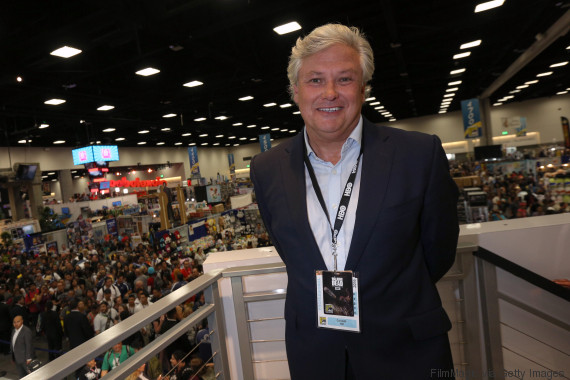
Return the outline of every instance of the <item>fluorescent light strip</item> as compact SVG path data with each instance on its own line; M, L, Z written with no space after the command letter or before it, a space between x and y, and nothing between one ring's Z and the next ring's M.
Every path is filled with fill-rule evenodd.
M466 71L465 67L460 69L454 70L450 72L450 75L454 75L462 73Z
M568 64L568 61L564 61L566 62L562 62L550 65L549 67L552 68L564 66Z
M272 107L277 105L276 103L272 102L270 103L265 104L262 106L267 107Z
M50 55L56 56L64 58L69 58L78 54L82 52L83 51L72 47L64 46L51 52Z
M177 116L177 115L173 113L168 113L170 114L166 114L161 117L165 118L171 118Z
M148 130L142 130L137 132L139 133L137 134L145 134L151 132Z
M143 69L136 72L135 74L143 76L148 76L156 74L160 72L160 70L150 67Z
M372 101L377 99L374 97L369 97L364 100L366 101Z
M202 117L194 119L194 121L199 122L207 120L205 117Z
M191 136L191 133L186 133L182 134L182 138L183 137Z
M240 126L244 124L240 122L232 124L232 126Z
M137 145L144 145L148 142L144 141L140 141L142 142L138 142Z
M246 101L254 99L254 97L252 96L244 96L246 97L242 97L237 100L243 101Z
M197 81L198 80L193 80L193 81L183 84L183 86L188 87L195 87L203 85L203 82Z
M45 123L41 124L38 128L40 129L44 129L49 127L49 124L46 124Z
M460 53L453 56L453 60L458 59L470 56L471 52L466 52L464 53Z
M273 29L277 34L282 35L301 29L301 27L299 23L295 21L285 24L281 25L274 28Z
M504 0L494 0L478 4L475 9L473 13L477 13L485 11L491 9L502 6L504 2Z
M454 86L458 85L462 83L462 81L458 80L460 81L456 81L450 82L449 81L448 86Z
M462 44L460 47L460 50L467 49L473 47L479 46L480 45L482 41L480 40L476 40L474 41Z
M115 128L107 128L102 131L104 132L112 132L116 130Z
M51 105L58 105L62 104L66 102L66 100L54 98L52 99L50 99L44 102L44 104Z
M102 106L97 108L98 111L106 111L114 109L115 107L111 105L104 105Z
M288 108L292 106L292 104L288 103L284 103L286 104L282 104L278 107L283 108Z
M531 80L533 81L528 81L523 84L528 85L534 84L539 82L539 80Z
M218 120L222 121L228 119L228 117L226 116L222 116L224 115L216 117L214 118L217 120Z
M551 70L550 72L546 72L538 74L535 76L540 77L548 76L554 73Z
M456 87L452 87L454 88L449 88L444 91L448 92L453 92L458 90L460 88Z
M370 103L369 103L371 106L380 105L380 102L378 101Z

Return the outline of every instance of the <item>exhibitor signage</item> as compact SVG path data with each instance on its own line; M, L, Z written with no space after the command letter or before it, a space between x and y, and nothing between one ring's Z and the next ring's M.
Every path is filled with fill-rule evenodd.
M110 187L157 187L163 184L168 182L159 178L153 180L140 180L140 178L136 178L135 180L127 180L126 177L123 177L119 180L110 180Z

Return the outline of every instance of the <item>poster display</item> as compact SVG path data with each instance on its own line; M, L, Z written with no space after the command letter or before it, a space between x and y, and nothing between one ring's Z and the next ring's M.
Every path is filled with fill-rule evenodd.
M477 138L482 136L482 124L479 105L479 100L475 98L461 101L461 106L463 119L464 129L464 138Z

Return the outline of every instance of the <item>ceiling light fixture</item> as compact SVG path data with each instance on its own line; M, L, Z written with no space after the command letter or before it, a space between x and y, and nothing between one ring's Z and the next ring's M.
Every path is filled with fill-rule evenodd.
M177 116L175 113L168 113L170 114L166 114L161 117L165 118L171 118Z
M165 132L167 131L170 131L171 129L167 127L163 128L160 130Z
M237 137L235 136L229 136L228 139L234 139Z
M264 126L260 128L263 130L270 129L270 127L268 126Z
M454 88L449 88L444 91L448 92L453 92L458 90L458 87L452 87Z
M240 140L244 141L242 140L247 140L247 138L246 137L242 137L238 139Z
M123 141L126 139L123 137L119 137L114 140L116 141Z
M470 56L471 52L465 52L463 53L455 54L453 57L454 60L459 59Z
M528 85L534 84L539 82L539 80L531 80L533 81L528 81L523 84Z
M105 105L98 107L97 110L100 111L106 111L114 109L115 107L111 105Z
M106 132L112 132L116 130L115 128L107 128L101 131L108 133Z
M160 70L150 67L143 69L136 72L137 75L146 76L148 76L156 74L160 72Z
M240 122L232 124L232 126L240 126L244 124Z
M207 134L200 134L199 137L203 138L201 137L206 137L209 135Z
M195 87L203 85L203 82L197 81L198 80L193 80L193 81L183 84L183 86L188 87Z
M280 108L288 108L292 106L292 104L288 103L283 104L279 105Z
M148 142L142 141L140 142L138 142L137 145L144 145Z
M450 75L454 75L462 73L466 71L465 67L460 69L454 70L450 72Z
M254 97L252 96L244 96L246 97L242 97L237 100L243 101L246 101L254 99Z
M273 29L277 34L282 35L301 29L301 27L299 23L295 21L285 24L281 25L274 28Z
M270 103L265 104L262 106L267 107L272 107L277 105L276 103L272 102Z
M556 95L561 95L566 94L569 92L567 91L559 91L561 92L557 92Z
M194 146L197 144L194 142L190 143L189 142L188 146Z
M201 117L194 119L194 121L199 122L207 120L205 117Z
M275 128L271 128L271 131L277 131L281 128L276 127Z
M173 145L179 146L177 145L182 145L182 142L177 142Z
M568 61L564 61L566 62L561 62L554 64L553 64L548 67L552 68L564 66L568 64Z
M369 103L371 106L380 105L380 102L378 101L370 103Z
M62 104L66 102L66 100L54 98L52 99L50 99L44 102L44 104L51 105L58 105Z
M462 81L458 80L460 81L456 81L450 82L449 81L448 86L454 86L458 85L462 83Z
M529 87L529 85L525 84L526 85L521 85L516 87L516 89L523 89Z
M298 115L302 113L300 111L296 111L292 113L295 115Z
M479 46L480 45L482 41L480 40L476 40L474 41L462 44L460 47L460 50L467 49L473 47Z
M56 140L58 141L54 141L53 144L61 144L65 143L65 140Z
M377 99L374 97L369 97L364 100L366 101L372 101Z
M64 58L69 58L76 55L81 53L83 51L72 47L64 46L51 52L50 55L56 56Z
M214 118L217 120L218 120L222 121L228 119L228 117L226 116L222 116L224 115L216 117Z
M137 132L140 134L145 134L151 132L148 130L142 130Z
M40 129L44 129L49 127L49 124L44 123L40 125L39 128Z
M222 134L214 136L217 138L222 138L225 136Z
M208 142L204 142L204 143L199 144L202 146L207 146L208 144Z
M491 9L502 6L504 2L504 0L494 0L478 4L475 9L473 13L477 13L485 11Z
M245 128L251 128L249 129L254 128L257 126L254 124L250 124L252 125L249 125Z
M536 75L537 77L541 77L548 76L554 73L551 71L549 72L544 72Z
M185 133L181 135L184 137L191 136L191 133Z
M221 143L217 142L212 145L214 146L219 146L220 144Z
M157 145L163 145L166 143L162 142L158 142L158 143L155 144Z

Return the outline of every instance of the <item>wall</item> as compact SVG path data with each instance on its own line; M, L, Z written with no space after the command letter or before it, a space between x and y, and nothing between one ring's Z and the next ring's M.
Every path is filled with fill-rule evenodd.
M563 141L560 116L570 117L570 94L521 102L516 102L496 107L491 107L492 136L501 136L501 117L526 116L528 132L539 132L541 144L559 143ZM458 153L473 150L473 143L465 144L461 111L456 111L445 114L402 120L390 123L378 123L406 130L420 131L425 133L438 135L444 143L460 142L453 152ZM37 148L15 147L17 148L2 148L0 152L0 168L9 168L16 162L40 162L42 170L78 169L72 163L71 148L57 148L53 147ZM255 143L227 148L198 148L201 175L206 178L215 178L218 172L223 175L229 175L227 153L234 153L236 169L245 169L249 162L243 161L243 157L253 156L260 152L259 143ZM188 152L186 147L160 148L133 148L119 148L120 161L111 163L111 166L136 166L140 161L140 165L174 163L184 163L184 178L190 178ZM76 192L84 193L85 184L79 183ZM274 147L285 140L271 142Z

